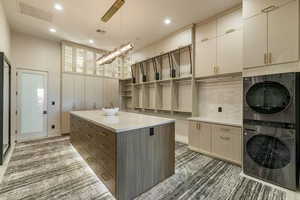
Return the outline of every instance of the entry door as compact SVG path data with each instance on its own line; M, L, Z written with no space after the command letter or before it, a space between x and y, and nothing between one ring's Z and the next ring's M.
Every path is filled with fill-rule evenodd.
M47 73L43 72L29 71L22 70L18 72L18 96L17 100L18 106L18 140L28 140L47 136Z

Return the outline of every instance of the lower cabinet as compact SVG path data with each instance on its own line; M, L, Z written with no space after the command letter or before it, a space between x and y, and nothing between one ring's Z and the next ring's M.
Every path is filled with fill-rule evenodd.
M200 152L207 153L211 152L212 148L211 141L212 138L211 133L212 135L211 125L206 123L198 122L190 122L189 141L189 145L195 150Z
M240 165L242 164L242 129L239 127L227 126L208 123L192 121L190 122L189 137L189 145L190 149L202 153L234 163Z

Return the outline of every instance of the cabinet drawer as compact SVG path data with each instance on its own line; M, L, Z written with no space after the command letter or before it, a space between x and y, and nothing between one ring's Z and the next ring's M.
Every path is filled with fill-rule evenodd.
M216 156L233 162L239 164L241 164L241 155L242 149L241 142L242 136L241 132L241 128L232 127L226 126L213 125L212 130L213 135L212 140L212 153Z

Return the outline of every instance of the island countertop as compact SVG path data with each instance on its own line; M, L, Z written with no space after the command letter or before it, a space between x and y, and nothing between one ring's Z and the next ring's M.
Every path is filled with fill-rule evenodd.
M109 130L117 133L129 131L144 128L153 127L166 124L175 122L175 120L166 118L159 117L133 113L125 112L119 112L118 115L114 116L105 116L103 111L97 110L94 110L90 111L74 111L70 112L71 114L76 116L93 123Z

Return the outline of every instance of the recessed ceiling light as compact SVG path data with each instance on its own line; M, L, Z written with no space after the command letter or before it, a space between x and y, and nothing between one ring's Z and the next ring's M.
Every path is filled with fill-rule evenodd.
M90 45L91 44L94 44L94 40L89 40Z
M63 10L63 6L60 4L56 3L54 6L54 8L57 10L61 10L59 11Z
M50 28L49 31L53 33L57 32L56 31L56 29L52 28Z
M167 25L171 23L171 19L168 18L164 20L164 23Z

